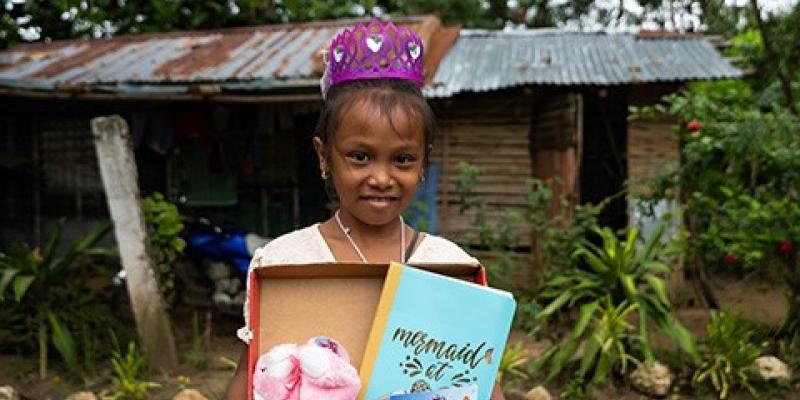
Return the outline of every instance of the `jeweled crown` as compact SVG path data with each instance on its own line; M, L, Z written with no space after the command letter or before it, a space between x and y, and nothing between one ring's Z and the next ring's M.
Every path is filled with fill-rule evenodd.
M358 22L352 30L345 29L337 34L331 42L327 55L327 66L321 83L322 93L326 94L329 87L348 81L367 79L404 79L413 81L420 87L424 85L423 42L414 32L407 28L397 26L392 22L382 23L379 19L374 19L367 25Z

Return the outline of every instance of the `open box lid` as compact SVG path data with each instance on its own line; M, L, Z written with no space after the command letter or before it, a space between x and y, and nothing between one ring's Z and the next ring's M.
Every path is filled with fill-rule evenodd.
M254 333L249 345L248 366L248 391L252 399L252 373L259 356L277 344L288 343L304 343L313 336L327 336L340 342L350 355L352 364L359 369L378 304L389 264L369 264L327 263L325 264L285 265L264 267L251 270L249 307L250 327ZM486 280L484 267L476 264L414 264L415 267L485 285Z

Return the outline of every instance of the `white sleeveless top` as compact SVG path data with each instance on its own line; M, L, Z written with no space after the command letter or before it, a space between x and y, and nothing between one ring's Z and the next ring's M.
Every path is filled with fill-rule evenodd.
M320 232L318 223L310 226L278 237L256 251L250 263L250 269L286 264L336 263L335 258ZM425 234L415 251L407 262L411 264L439 263L458 264L479 264L478 260L468 254L457 245L447 239L432 235ZM248 291L244 306L244 319L246 325L237 331L237 336L248 344L254 334L249 328L249 276L248 272L246 287Z

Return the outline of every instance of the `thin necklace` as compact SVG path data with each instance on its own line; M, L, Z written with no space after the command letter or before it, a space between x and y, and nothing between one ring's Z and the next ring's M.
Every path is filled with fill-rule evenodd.
M345 227L340 218L340 210L337 210L334 215L338 225L342 232L349 241L354 250L355 250L361 259L364 264L369 263L361 250L354 241L351 236L351 232L350 228ZM399 215L400 223L400 260L403 264L405 261L403 254L405 247L404 221L402 215Z

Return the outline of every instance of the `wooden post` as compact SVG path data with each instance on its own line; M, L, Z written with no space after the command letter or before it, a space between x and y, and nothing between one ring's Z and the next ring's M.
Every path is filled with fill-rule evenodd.
M127 287L143 350L151 366L163 371L173 369L178 365L175 343L168 316L151 265L144 217L140 205L140 195L137 180L137 172L127 123L118 115L107 117L99 117L92 119L91 124L100 170L122 262L126 275Z

